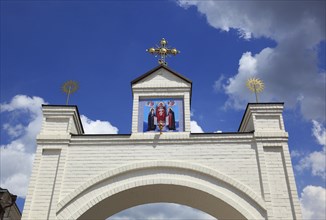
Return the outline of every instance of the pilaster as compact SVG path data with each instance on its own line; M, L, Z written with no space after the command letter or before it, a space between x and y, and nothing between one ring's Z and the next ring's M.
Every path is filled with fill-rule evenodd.
M288 134L285 129L282 113L283 109L283 103L248 103L246 110L239 128L239 132L252 132L254 136L254 140L257 147L257 158L259 166L263 196L268 208L267 211L267 215L268 219L301 219L301 212L296 188L288 146Z
M26 202L22 219L56 219L56 205L60 199L61 185L63 179L66 160L67 156L67 152L71 139L71 134L83 134L83 129L77 107L72 106L44 105L42 106L43 116L43 121L41 131L37 138L37 149L33 166L33 170L26 199Z

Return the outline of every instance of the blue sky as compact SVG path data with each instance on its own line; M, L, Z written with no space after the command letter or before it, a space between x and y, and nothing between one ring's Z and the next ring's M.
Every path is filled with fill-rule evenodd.
M305 218L325 218L325 206L318 207L310 201L316 200L315 195L325 195L325 86L326 52L325 35L326 6L324 1L205 1L18 1L1 1L1 73L1 186L7 188L20 196L19 203L21 208L27 188L31 164L35 150L35 137L40 125L40 103L65 104L66 96L60 89L63 83L68 80L77 80L81 88L70 98L70 104L78 105L85 129L90 133L112 133L127 134L131 132L132 95L130 82L139 76L158 65L156 58L145 52L147 48L157 45L163 36L170 44L182 52L178 56L166 59L170 68L193 81L192 102L192 130L198 132L237 131L247 103L255 101L255 97L245 87L245 80L254 76L262 79L265 83L265 90L259 97L262 102L285 102L284 118L286 129L289 133L289 143L299 195L304 208ZM14 165L5 172L6 162L18 158L23 161L22 165ZM149 207L140 209L149 216ZM325 198L320 197L320 203L325 205Z

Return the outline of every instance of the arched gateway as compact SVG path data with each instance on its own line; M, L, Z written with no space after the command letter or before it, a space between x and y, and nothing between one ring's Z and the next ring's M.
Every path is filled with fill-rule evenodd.
M31 179L22 219L104 219L130 207L147 203L168 202L186 205L203 211L219 219L301 219L301 214L288 147L288 135L284 128L282 116L283 103L271 103L248 104L238 131L230 133L210 133L194 134L190 132L190 119L191 81L163 65L160 65L132 82L133 100L132 133L128 135L90 135L84 134L77 107L47 105L43 105L43 127L37 138L38 145Z

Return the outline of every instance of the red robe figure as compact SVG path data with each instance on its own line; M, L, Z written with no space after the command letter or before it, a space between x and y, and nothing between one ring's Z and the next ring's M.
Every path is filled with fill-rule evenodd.
M169 108L168 113L168 129L171 130L176 130L175 123L175 116L173 111L172 108Z
M164 103L162 102L158 103L158 104L156 108L156 111L157 123L163 123L163 127L165 125L166 115L166 108Z

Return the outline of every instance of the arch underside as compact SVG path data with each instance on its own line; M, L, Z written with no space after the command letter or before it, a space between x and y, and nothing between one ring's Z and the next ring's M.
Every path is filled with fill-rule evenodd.
M198 165L181 162L156 162L158 161L133 164L115 169L102 174L90 180L78 188L61 201L57 207L57 215L58 219L104 219L126 209L142 204L163 202L180 204L189 206L207 213L219 219L265 219L266 215L265 202L249 188L230 178L216 171L209 168Z
M154 184L156 185L143 186L130 189L116 194L103 200L84 213L79 219L82 220L94 219L94 215L98 219L105 219L119 212L132 207L144 204L161 202L174 203L188 206L200 210L213 216L219 219L246 219L241 213L225 202L209 194L198 190L187 187L174 185L170 185Z

